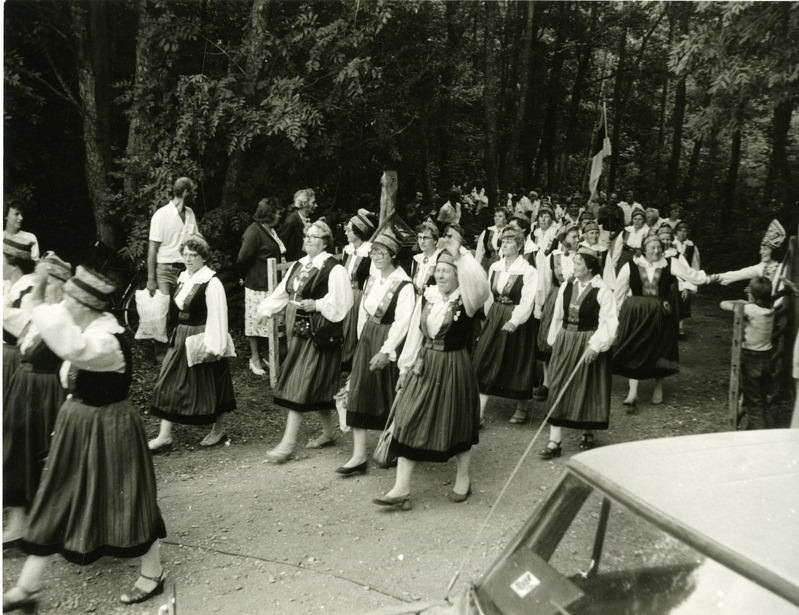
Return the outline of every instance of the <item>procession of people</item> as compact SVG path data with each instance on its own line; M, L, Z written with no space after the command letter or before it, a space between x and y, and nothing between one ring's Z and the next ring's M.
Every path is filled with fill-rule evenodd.
M338 425L352 432L352 453L346 463L329 469L344 478L369 471L369 431L385 437L394 483L372 499L377 506L411 510L413 473L417 463L455 461L455 477L447 499L460 504L471 496L471 451L479 442L492 396L515 402L511 425L530 422L529 400L547 401L548 443L538 452L542 461L562 456L565 428L581 431L580 451L595 447L596 432L609 429L613 374L630 379L623 405L629 415L638 412L640 380L654 380L651 404L664 402L663 380L680 372L679 343L692 298L704 284L751 280L748 350L744 408L752 413L750 429L768 426L761 369L770 331L773 304L784 285L777 258L787 234L775 220L761 246L761 262L743 270L712 275L704 272L681 207L670 206L668 219L628 197L610 210L572 197L562 202L531 191L485 213L494 223L471 236L464 229L465 218L476 213L455 191L416 226L414 246L390 224L380 224L377 214L361 208L342 224L348 243L336 256L334 221L313 217L317 199L312 189L301 189L282 227L283 209L275 197L260 199L236 260L245 291L243 330L249 349L248 370L261 379L269 368L262 357L271 319L285 318L287 347L274 392L274 404L286 410L284 435L266 455L275 465L292 461L305 417L317 415L319 432L303 446L314 450L341 444ZM16 585L4 593L4 612L30 607L38 598L48 556L57 553L82 566L104 556L141 557L140 577L119 601L130 605L162 593L166 576L158 550L167 528L160 514L152 456L173 446L173 422L212 427L199 446L210 447L224 442L237 405L231 360L235 353L225 288L211 265L211 250L190 207L197 185L183 176L174 183L172 200L154 213L150 226L147 291L169 295L168 342L156 345L160 368L147 411L160 419L159 433L148 442L139 413L128 398L132 369L130 342L108 308L115 285L91 267L74 267L49 251L40 256L37 238L21 230L22 212L7 209L3 245L4 547L20 545L28 557ZM266 277L269 258L288 263L284 276L273 289ZM346 412L336 423L336 399L344 391Z

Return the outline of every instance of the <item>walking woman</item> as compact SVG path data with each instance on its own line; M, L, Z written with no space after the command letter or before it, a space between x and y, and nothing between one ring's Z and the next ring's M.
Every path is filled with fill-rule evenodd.
M334 445L335 425L331 417L339 380L343 337L342 321L352 307L353 297L348 273L326 249L332 241L331 228L321 218L305 230L303 246L306 255L297 261L272 294L259 305L258 312L261 318L271 318L285 307L288 350L274 394L274 404L287 408L288 414L286 427L280 443L266 454L275 463L285 463L294 452L303 414L317 410L322 424L322 434L307 444L306 448L319 448ZM333 340L328 344L321 343L322 339Z
M199 444L203 447L213 446L225 441L224 415L235 410L236 406L228 357L232 355L230 336L228 330L228 311L224 287L213 271L206 264L210 259L210 248L201 236L191 236L183 242L180 251L187 269L180 274L173 301L179 310L178 325L173 334L154 389L150 413L161 418L159 435L148 443L153 452L173 445L172 422L193 425L213 425L212 429ZM203 360L195 363L196 351L188 351L196 345Z
M519 254L525 243L524 233L514 228L503 229L501 244L502 258L490 267L488 278L491 292L485 304L486 320L476 348L473 360L480 393L481 421L484 417L489 395L516 400L516 410L509 422L515 424L523 423L527 418L527 402L532 398L536 367L534 320L531 320L538 280L536 270Z
M434 273L437 257L440 251L437 247L439 232L437 227L431 220L427 220L416 228L417 236L417 243L420 249L420 254L414 255L411 264L411 277L417 297L422 295L427 287L435 283Z
M346 418L346 424L353 429L353 453L350 459L335 471L346 476L367 471L367 430L383 430L395 397L395 389L399 374L397 366L397 353L406 337L415 302L415 294L409 277L396 261L401 243L394 237L386 232L373 240L370 255L376 271L370 277L366 285L358 316L358 342L353 361Z
M6 509L7 524L3 536L3 547L16 544L22 535L26 512L32 503L38 487L43 465L48 451L57 413L66 398L58 373L62 360L46 345L34 324L28 324L19 339L21 362L6 386L3 398L3 505ZM47 270L44 303L57 304L62 300L64 283L73 275L71 265L49 252L37 266Z
M645 224L645 212L641 209L634 209L631 214L632 220L632 224L624 229L616 238L611 248L609 257L612 259L616 273L618 273L622 267L636 256L640 256L644 239L649 233L649 229Z
M499 260L501 256L500 252L502 231L507 225L511 217L510 211L504 207L497 207L494 212L494 225L490 226L483 230L478 239L475 254L475 258L487 273L491 265Z
M628 413L634 413L636 409L639 380L656 379L651 402L656 405L663 402L662 379L680 371L678 346L679 312L678 278L699 286L710 282L711 278L702 271L697 271L685 265L684 258L665 258L660 240L657 236L649 236L644 240L642 256L638 256L622 267L618 274L614 291L616 306L620 313L618 332L613 347L613 372L629 378L629 392L623 404L628 407Z
M472 337L473 317L487 299L489 290L484 271L462 244L463 234L460 227L452 225L445 231L446 245L439 257L435 270L436 285L429 287L415 307L407 340L399 361L400 374L395 409L394 427L390 449L398 458L395 483L389 492L372 500L380 506L396 506L404 510L411 509L411 478L417 462L445 462L452 457L456 458L457 472L454 486L448 497L452 502L464 502L472 492L469 470L471 449L479 440L479 402L477 382L467 349Z
M342 371L350 371L352 367L352 361L358 339L357 330L358 316L363 290L370 273L370 267L372 262L369 257L371 246L370 239L374 233L376 220L374 214L365 209L359 209L357 215L351 218L345 227L345 231L348 243L344 248L344 260L343 264L349 277L353 296L353 304L350 312L346 315L342 324L344 333L344 344L342 350Z
M266 374L261 356L261 341L266 340L268 333L266 326L259 324L256 310L258 305L268 294L268 259L273 258L280 262L284 260L286 248L275 229L281 218L281 207L277 198L267 197L259 202L251 225L245 230L237 260L237 266L244 283L245 295L245 335L248 339L250 350L250 357L249 367L253 374L260 376Z
M23 298L30 292L33 284L33 274L35 263L31 255L32 244L21 243L4 236L3 243L3 359L3 388L7 386L14 372L20 363L20 352L18 346L18 338L30 318L30 310L22 306Z
M609 425L612 364L610 349L618 326L615 302L612 291L602 279L600 261L596 252L581 246L574 257L574 277L560 288L548 337L553 349L550 367L550 398L552 403L564 394L548 421L550 425L549 444L538 454L543 460L561 456L562 431L564 427L584 431L579 449L586 450L594 447L594 431L607 429ZM570 376L582 361L582 366L569 383Z
M33 608L41 588L48 556L59 552L70 562L87 566L103 556L141 557L140 574L132 589L119 598L125 605L141 602L163 591L165 575L160 558L160 539L167 535L157 502L155 475L142 423L137 410L128 399L132 370L130 350L124 336L124 330L111 313L106 312L114 285L91 270L78 267L76 275L65 284L63 303L44 305L47 269L37 270L35 287L32 295L32 321L49 348L65 362L60 372L62 385L71 392L58 413L50 450L36 495L29 514L21 545L28 556L15 586L3 595L3 612Z

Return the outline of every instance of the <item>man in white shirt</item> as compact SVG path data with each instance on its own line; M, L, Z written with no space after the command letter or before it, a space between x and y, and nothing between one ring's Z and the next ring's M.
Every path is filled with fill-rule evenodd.
M626 194L626 201L621 201L617 204L624 210L625 220L625 226L631 225L631 216L634 209L639 209L644 210L644 207L634 199L633 191L629 190Z

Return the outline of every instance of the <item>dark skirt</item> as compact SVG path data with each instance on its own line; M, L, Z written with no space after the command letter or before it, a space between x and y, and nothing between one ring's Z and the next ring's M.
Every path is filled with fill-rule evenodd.
M150 413L163 419L182 424L201 425L214 423L221 414L233 411L236 405L229 362L226 357L214 362L197 364L189 367L187 363L185 341L187 337L205 332L205 326L178 325L173 335L154 390Z
M303 338L289 333L287 356L280 368L280 374L274 393L274 404L300 412L305 412L335 409L334 395L338 392L342 347L319 350L314 346L311 338ZM291 330L295 319L296 307L289 303L286 313L286 328Z
M656 297L631 296L626 298L619 315L619 326L613 348L613 373L630 378L641 380L671 376L680 371L678 341L679 326L677 294L673 289L670 295L669 308L665 307L663 301Z
M551 425L577 429L590 430L607 429L609 424L612 365L611 352L600 353L592 364L583 364L577 371L573 380L567 385L567 380L576 367L587 347L593 331L571 331L562 329L555 340L549 371L549 403L553 405L563 391L563 396L548 421Z
M357 332L357 324L360 306L363 295L363 290L357 289L353 289L353 305L352 307L342 322L344 338L344 342L342 350L341 367L341 371L351 371L353 367L353 359L358 341Z
M389 333L392 324L377 324L367 320L353 358L353 368L350 378L350 387L346 419L346 423L349 427L377 430L383 430L395 397L395 389L399 374L396 362L391 362L381 370L369 371L369 365L372 357L379 352Z
M23 362L13 376L4 396L3 437L3 505L29 507L34 500L47 454L58 412L65 400L67 394L62 387L57 373L38 373L33 371L33 366L27 362Z
M536 360L534 331L535 325L532 319L521 325L512 333L502 331L502 327L509 321L515 305L495 302L491 307L477 345L473 361L480 393L511 399L522 400L531 400L535 379Z
M91 564L102 556L137 557L145 554L156 540L167 536L157 501L155 475L145 433L136 408L127 400L100 407L89 406L68 398L59 411L49 454L23 536L22 546L26 553L43 556L60 553L69 561L83 565Z
M3 380L3 389L4 395L8 388L11 380L16 370L19 366L21 362L21 353L18 347L19 346L3 343L3 353L2 358L3 364L2 368Z
M692 295L689 293L686 299L683 300L680 296L679 303L679 319L681 320L691 318L691 309Z
M553 285L550 290L545 300L542 310L542 314L537 335L536 353L539 360L548 361L551 359L552 347L548 344L547 339L554 312L555 304L559 290L559 287Z
M418 364L408 373L405 384L396 397L393 435L390 450L398 456L417 461L446 462L449 458L466 451L479 442L480 405L477 383L467 349L447 352L428 349L424 352L420 374L416 374Z

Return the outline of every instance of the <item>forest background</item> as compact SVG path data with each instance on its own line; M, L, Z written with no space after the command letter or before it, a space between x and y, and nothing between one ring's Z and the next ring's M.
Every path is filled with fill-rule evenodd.
M145 254L150 215L169 200L172 181L183 174L197 180L201 189L194 210L222 265L233 261L259 199L275 195L288 205L295 189L313 187L321 209L341 224L360 207L379 210L380 176L386 168L399 172L399 207L422 191L425 211L443 204L452 185L484 188L492 206L505 201L507 193L533 190L553 195L587 194L588 170L604 99L613 154L606 161L601 187L606 193L634 191L637 201L664 209L674 200L683 204L708 271L757 263L758 242L771 218L779 218L790 234L796 234L799 193L796 105L799 89L799 2L644 2L376 0L289 1L285 0L7 0L4 5L4 204L26 206L25 228L37 234L41 245L76 263L86 259L99 239L127 262Z

